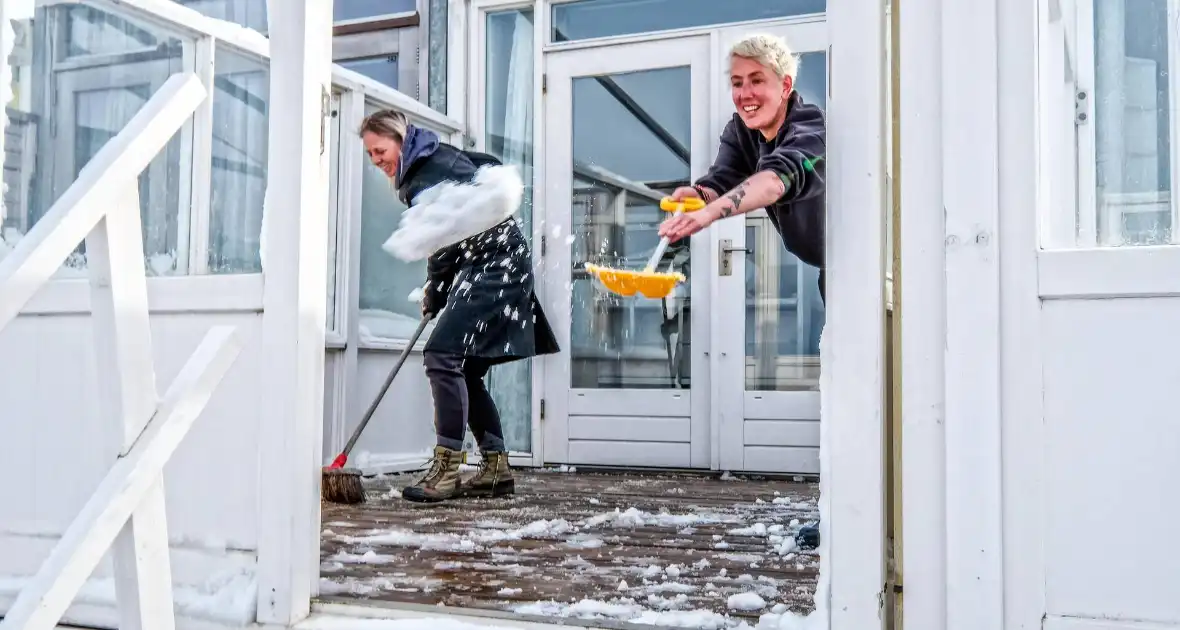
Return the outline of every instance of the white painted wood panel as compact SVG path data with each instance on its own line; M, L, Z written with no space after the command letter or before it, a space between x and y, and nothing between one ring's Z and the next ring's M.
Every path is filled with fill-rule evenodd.
M1180 623L1180 536L1176 536L1176 483L1180 476L1180 429L1174 396L1180 379L1180 335L1175 334L1180 318L1180 298L1144 300L1056 301L1044 304L1041 326L1044 361L1045 484L1044 525L1047 613L1060 615L1123 618Z
M22 470L22 483L0 485L0 614L10 606L17 587L36 571L112 465L121 446L117 433L103 423L96 412L97 393L91 322L88 315L20 316L0 332L0 355L21 369L5 371L0 387L4 439L0 441L0 459ZM261 372L268 366L259 350L259 313L154 314L150 319L154 363L160 392L168 387L207 331L214 325L237 325L248 344L165 469L166 509L172 554L172 573L178 592L189 593L189 599L177 598L181 621L193 617L233 622L254 617L254 604L236 607L230 599L221 610L186 609L198 587L229 586L246 589L253 585L257 527L257 501L263 485L274 481L257 469L258 413L263 403L259 388ZM106 596L112 574L108 553L100 563L92 581L65 617L66 621L113 627L113 592Z
M1091 619L1072 617L1049 616L1044 621L1043 630L1172 630L1180 628L1180 624L1161 624L1131 620L1109 619Z
M565 461L552 463L578 464L611 466L680 468L689 456L690 445L686 443L652 442L630 442L582 440L569 440L569 458Z
M816 421L785 420L781 421L769 420L747 420L743 423L744 429L744 446L780 446L813 447L819 443L820 423Z
M820 471L820 449L815 447L747 446L743 449L744 465L743 470L754 473L759 472L796 474L803 475L818 475Z
M431 450L436 443L433 400L423 366L421 352L412 352L377 408L371 421L358 440L350 457L350 466L359 467L367 473L419 467L429 460ZM362 350L358 356L356 382L354 388L357 404L352 408L364 411L379 391L385 379L397 360L398 352ZM346 417L342 429L335 434L344 440L325 445L325 463L337 454L360 421L360 417Z
M586 415L569 417L568 435L570 440L628 441L651 442L688 443L691 439L690 419L686 417L656 417L600 416Z

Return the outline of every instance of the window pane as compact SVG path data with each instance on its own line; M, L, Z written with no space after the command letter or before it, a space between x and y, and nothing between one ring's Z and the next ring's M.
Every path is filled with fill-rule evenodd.
M237 24L263 33L267 33L267 0L172 0L179 3L183 4L207 16Z
M11 55L13 99L5 107L9 120L4 136L4 207L1 212L0 255L9 250L40 219L75 180L79 172L123 128L170 76L182 70L180 40L91 8L74 6L39 9L36 27L31 20L14 22L18 45ZM189 201L180 199L181 179L190 176L180 157L182 132L178 132L137 179L145 250L145 270L150 276L183 273L187 270L187 229L178 229L180 207ZM84 242L58 274L66 277L85 274L86 254ZM108 55L92 64L86 56L97 53ZM119 56L130 49L137 54Z
M336 63L341 66L373 79L396 90L398 86L398 59L396 55L337 61Z
M551 40L556 42L686 28L751 20L784 17L825 12L827 0L580 0L553 5Z
M529 10L510 10L487 14L486 26L485 129L485 150L501 159L504 163L518 165L525 185L521 208L518 214L526 239L532 240L533 160L532 152L533 82L533 12ZM510 451L531 452L531 361L517 361L492 368L488 378L491 393L499 408L506 444Z
M368 161L367 155L363 163L363 177L361 191L361 222L359 328L362 340L393 339L408 339L422 318L419 303L409 301L409 294L426 282L426 261L404 262L390 255L381 246L397 228L406 206L398 199L393 184L387 176ZM375 106L366 106L366 115L378 110ZM433 322L422 336L425 340L433 329Z
M211 176L211 198L209 270L216 274L261 272L260 253L260 239L263 203L266 184L267 160L269 72L266 66L219 48L215 54L215 88L213 98L213 156Z
M361 19L416 10L416 0L335 0L333 7L333 16L335 21Z
M746 218L746 347L745 390L753 391L817 390L820 375L819 340L825 319L824 305L818 288L818 269L803 263L784 248L781 238L766 216L760 214ZM826 52L810 52L800 54L796 88L804 102L826 107Z
M1173 242L1175 232L1172 187L1171 122L1172 96L1169 92L1169 25L1167 0L1135 0L1130 2L1106 1L1094 3L1094 15L1096 206L1096 220L1097 241L1101 245L1149 245Z

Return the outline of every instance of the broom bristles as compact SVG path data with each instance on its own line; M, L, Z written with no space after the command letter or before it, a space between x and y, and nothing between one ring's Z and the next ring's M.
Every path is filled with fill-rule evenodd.
M346 504L358 504L365 502L365 494L359 470L349 469L338 469L324 468L322 474L321 494L322 499L333 503Z

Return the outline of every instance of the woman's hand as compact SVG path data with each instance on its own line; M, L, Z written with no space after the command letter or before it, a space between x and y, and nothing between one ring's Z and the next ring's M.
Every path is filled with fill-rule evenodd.
M671 199L675 201L681 201L690 198L701 199L700 195L696 189L690 186L682 186L675 189L671 195Z
M697 211L682 213L662 223L658 233L661 238L668 237L671 243L692 235L707 227L718 217L707 207Z

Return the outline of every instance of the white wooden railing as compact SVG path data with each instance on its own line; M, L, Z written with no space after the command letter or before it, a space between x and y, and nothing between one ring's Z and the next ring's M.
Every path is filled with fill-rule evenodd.
M52 630L108 549L113 553L120 630L171 630L175 626L162 471L240 352L243 343L234 327L216 327L210 330L162 398L158 398L152 352L137 177L209 95L196 75L188 73L172 76L123 129L98 152L63 195L0 264L0 330L6 327L84 239L89 263L91 309L96 347L100 415L112 430L120 430L122 446L118 459L33 579L24 588L0 624L0 630Z

